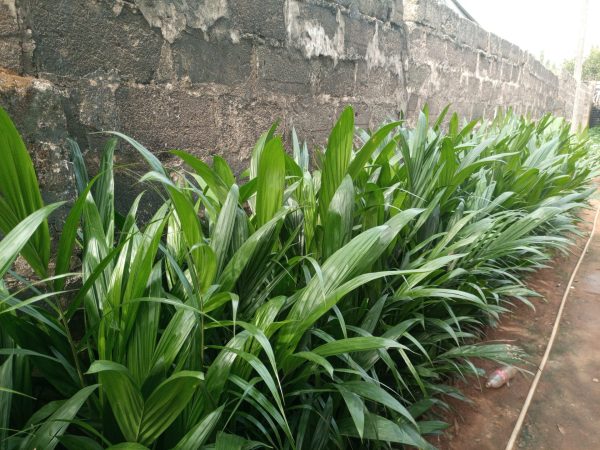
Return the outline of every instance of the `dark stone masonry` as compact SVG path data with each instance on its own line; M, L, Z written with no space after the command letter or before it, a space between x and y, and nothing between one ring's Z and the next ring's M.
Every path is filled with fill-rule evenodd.
M590 120L589 127L596 127L600 126L600 82L594 82L594 93L591 111L590 116Z
M411 121L426 102L434 114L450 103L464 117L491 116L497 106L513 106L517 112L539 116L547 111L570 118L574 98L575 80L556 76L528 53L455 14L450 8L431 0L0 0L0 104L11 114L31 149L47 201L69 198L73 189L65 138L70 135L80 143L93 167L103 137L89 132L118 129L138 139L169 164L177 164L165 151L176 148L188 150L205 159L216 153L225 157L237 171L245 166L256 138L279 118L284 133L294 128L312 144L323 144L333 121L347 103L355 106L358 126L372 127L404 110ZM118 155L121 163L137 162L138 156L123 148ZM591 104L591 88L582 101Z

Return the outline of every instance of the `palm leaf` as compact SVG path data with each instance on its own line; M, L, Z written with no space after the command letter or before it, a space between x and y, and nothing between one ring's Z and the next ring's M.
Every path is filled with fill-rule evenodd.
M0 152L2 159L0 166L0 231L6 235L30 215L44 206L32 162L20 136L6 112L0 106ZM50 235L46 218L44 218L22 250L24 257L35 271L42 277L46 275L50 254Z

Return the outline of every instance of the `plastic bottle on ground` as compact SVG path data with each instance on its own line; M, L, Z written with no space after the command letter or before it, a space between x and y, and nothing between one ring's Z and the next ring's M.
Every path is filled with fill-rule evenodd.
M486 388L500 388L505 384L509 384L509 381L516 375L518 371L516 367L512 366L504 366L494 371L491 375L490 375L486 384Z

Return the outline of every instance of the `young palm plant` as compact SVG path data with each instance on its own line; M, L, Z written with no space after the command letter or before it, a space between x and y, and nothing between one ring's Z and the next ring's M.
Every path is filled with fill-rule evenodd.
M592 172L583 142L570 135L566 124L548 116L535 124L508 112L487 123L470 122L461 128L456 114L442 127L447 110L430 126L428 110L421 112L414 129L394 121L373 132L355 130L353 109L345 109L332 131L326 148L313 156L318 165L312 170L308 149L293 132L291 157L273 126L257 143L240 184L225 161L215 157L212 166L183 151L172 151L186 164L188 171L168 171L152 153L130 137L114 132L104 148L99 173L89 180L78 144L71 143L78 195L67 216L50 269L50 241L45 218L60 205L43 206L29 155L6 113L0 113L0 145L10 162L0 180L0 209L8 219L0 223L0 275L10 274L18 283L0 289L0 449L26 448L239 449L250 448L313 449L407 446L433 448L423 437L445 429L434 412L444 408L443 395L461 396L448 382L454 377L480 373L472 360L519 361L524 355L509 345L478 343L486 326L495 323L515 298L529 304L534 293L521 283L523 273L543 266L554 250L567 248L567 234L576 231L577 213L591 193ZM150 220L142 224L137 215L146 194L140 194L124 217L115 210L114 159L119 141L136 149L150 168L140 180L160 193ZM39 278L10 270L19 253Z

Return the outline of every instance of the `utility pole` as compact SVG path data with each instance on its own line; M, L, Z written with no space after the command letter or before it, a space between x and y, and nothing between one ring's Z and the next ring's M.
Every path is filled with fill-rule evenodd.
M576 88L571 125L572 127L572 131L576 131L582 125L579 120L581 112L580 109L580 105L582 94L582 75L585 41L587 30L589 4L589 0L582 0L581 19L581 26L579 34L577 53L575 64L574 76L576 81Z

